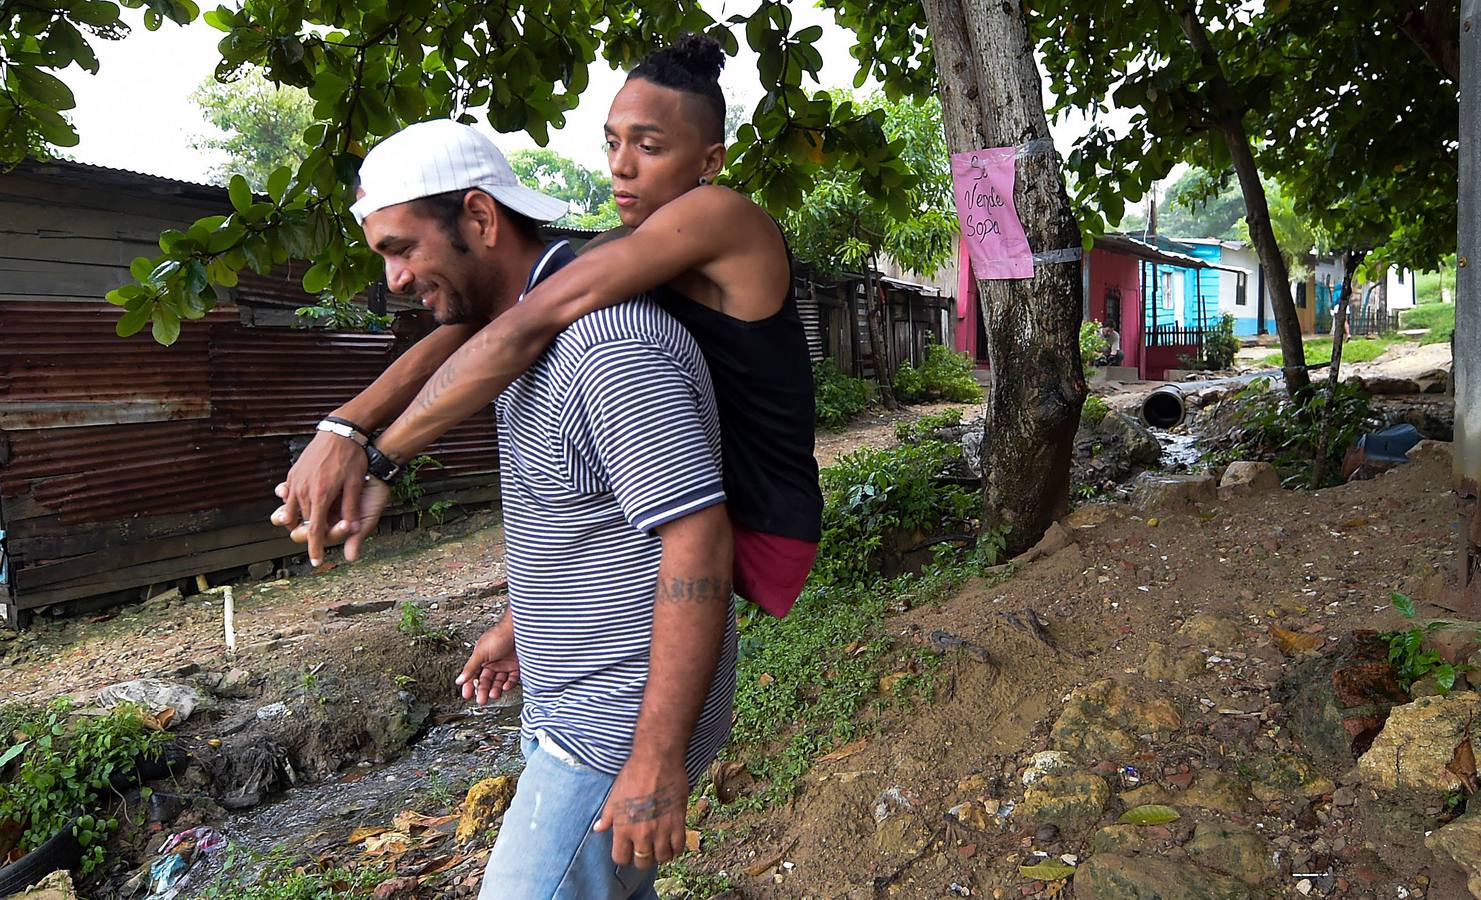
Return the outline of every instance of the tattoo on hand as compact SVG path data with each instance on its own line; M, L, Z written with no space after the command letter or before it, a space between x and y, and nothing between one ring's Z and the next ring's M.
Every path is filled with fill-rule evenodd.
M676 802L681 802L687 795L681 794L677 788L669 787L648 795L623 799L615 817L618 824L635 824L655 820L672 808Z
M658 578L656 590L656 600L660 602L691 602L696 603L729 601L732 591L731 579L707 577L690 579L677 578Z

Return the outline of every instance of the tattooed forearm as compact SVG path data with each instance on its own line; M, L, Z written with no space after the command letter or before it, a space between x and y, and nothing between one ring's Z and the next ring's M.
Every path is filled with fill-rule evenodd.
M696 603L729 601L732 591L731 579L706 577L689 579L683 578L664 578L660 577L657 582L656 597L657 602L691 602Z
M618 824L634 824L653 820L658 818L676 805L685 801L688 797L676 788L670 787L661 789L655 793L622 799L615 817Z

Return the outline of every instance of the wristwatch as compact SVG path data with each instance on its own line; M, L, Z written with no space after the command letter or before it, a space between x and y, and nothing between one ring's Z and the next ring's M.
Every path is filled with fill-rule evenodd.
M372 476L391 486L403 467L381 451L372 444L367 442L364 447L367 458L367 468L368 476Z
M346 438L362 446L366 446L370 440L370 435L354 423L341 418L331 416L326 417L317 424L316 431L325 432Z

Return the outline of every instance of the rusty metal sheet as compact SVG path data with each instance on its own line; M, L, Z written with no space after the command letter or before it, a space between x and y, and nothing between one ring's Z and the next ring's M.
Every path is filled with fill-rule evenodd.
M209 413L207 344L211 322L235 319L234 307L218 308L202 322L186 322L174 347L161 347L145 332L125 340L115 335L119 309L104 302L77 302L0 299L0 415L0 428L9 431L207 417Z
M17 432L10 435L10 464L0 471L0 496L6 500L9 527L18 536L26 533L25 519L12 514L19 508L11 499L25 497L34 516L54 516L63 524L98 523L112 519L186 512L262 501L288 467L287 443L279 439L243 440L215 428L209 419L90 427L85 429L61 428Z
M232 324L213 328L210 352L210 398L214 418L250 436L295 435L309 432L321 417L354 396L376 378L391 361L392 335L338 334L314 330L252 328Z

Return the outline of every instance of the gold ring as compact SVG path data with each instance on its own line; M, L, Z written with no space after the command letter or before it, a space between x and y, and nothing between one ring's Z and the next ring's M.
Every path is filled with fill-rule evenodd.
M648 858L654 855L650 852L646 852L634 850L632 855L636 858Z

